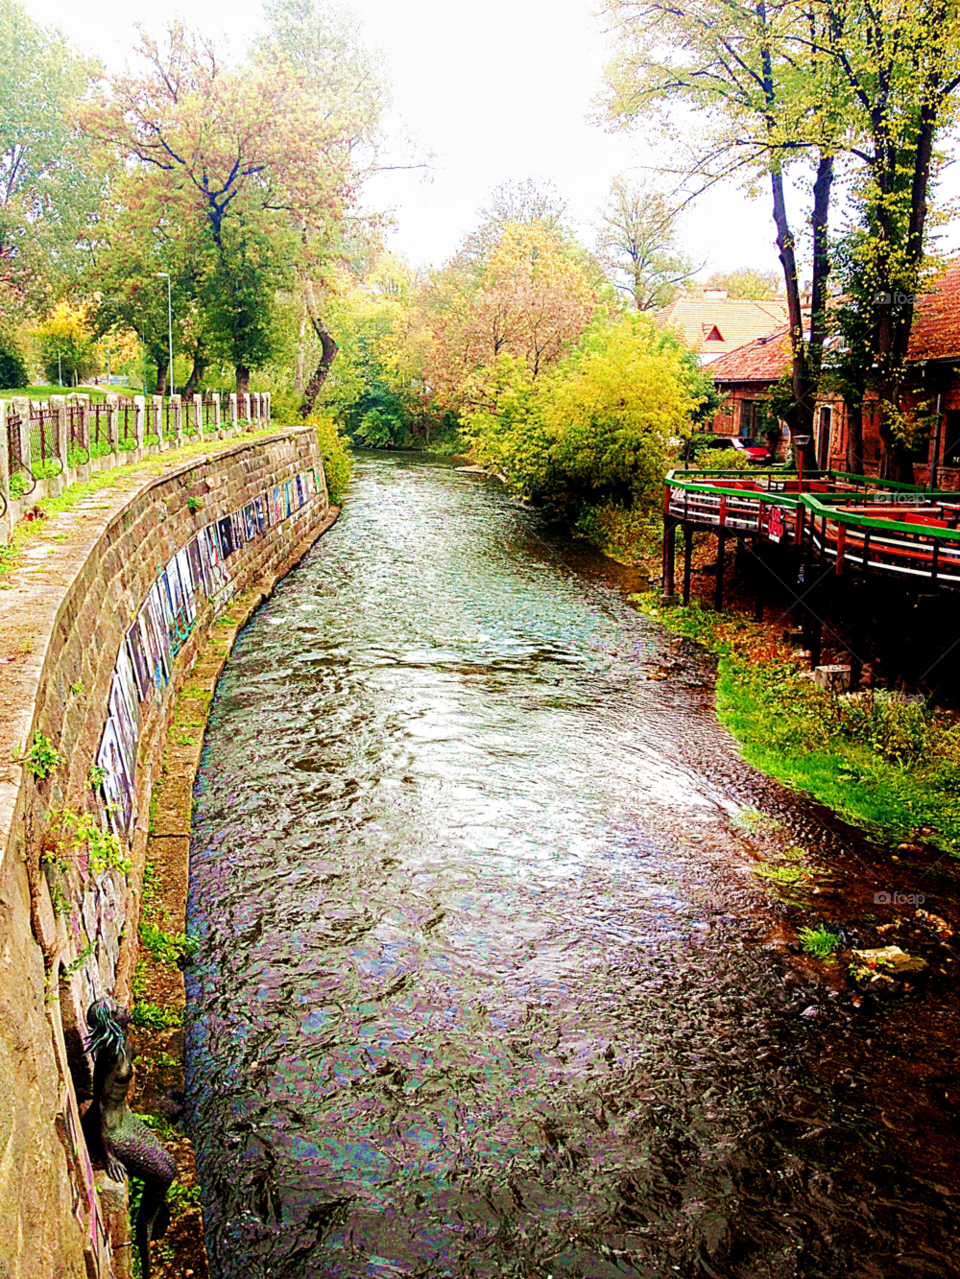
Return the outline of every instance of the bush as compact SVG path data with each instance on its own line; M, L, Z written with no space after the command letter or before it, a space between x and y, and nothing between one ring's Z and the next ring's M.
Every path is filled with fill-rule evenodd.
M477 407L462 414L462 422L476 461L504 474L513 491L525 497L579 506L614 503L622 507L657 507L662 498L662 484L678 436L685 436L701 398L693 394L684 353L674 335L660 331L648 316L627 314L588 333L564 363L535 379L524 362L503 355L474 377L466 392Z
M585 537L602 552L621 563L633 565L657 553L662 543L662 518L658 512L653 513L646 507L625 507L607 503L599 505L586 505L580 511L576 524L576 531Z
M352 471L352 458L347 438L331 415L324 412L312 416L308 420L316 428L330 502L339 505L349 482Z
M0 389L6 390L26 387L28 380L28 376L25 363L21 352L14 339L6 335L0 334Z
M711 449L701 453L697 460L697 465L706 470L750 470L752 466L745 454L735 449L731 448L722 450Z

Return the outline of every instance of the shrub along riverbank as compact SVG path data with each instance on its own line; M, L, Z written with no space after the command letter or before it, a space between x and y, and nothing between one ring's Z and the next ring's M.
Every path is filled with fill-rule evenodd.
M674 632L697 641L718 656L717 710L720 721L740 742L744 759L781 783L806 792L876 838L896 843L923 843L960 857L960 724L956 715L883 689L839 696L816 687L772 626L694 606L660 608L657 592L632 597L639 608Z

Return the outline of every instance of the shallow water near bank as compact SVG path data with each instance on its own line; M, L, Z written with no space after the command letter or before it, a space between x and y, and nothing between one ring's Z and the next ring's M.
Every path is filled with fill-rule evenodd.
M492 483L413 456L363 458L340 520L244 629L218 687L196 790L188 925L201 944L188 976L188 1106L204 1199L208 1251L214 1276L725 1276L738 1277L947 1275L960 1273L953 1142L955 1001L947 984L864 1014L785 955L781 937L792 906L753 873L759 840L799 841L824 864L824 894L838 918L875 871L878 855L838 823L747 768L713 714L712 664L628 606L631 576L563 538Z

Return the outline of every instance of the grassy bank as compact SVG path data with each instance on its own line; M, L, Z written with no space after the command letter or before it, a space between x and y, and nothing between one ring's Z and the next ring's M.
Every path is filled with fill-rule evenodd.
M721 722L739 739L744 759L782 783L805 792L876 837L890 842L923 842L960 857L960 723L955 715L880 688L841 696L818 689L770 625L752 623L734 615L716 614L699 606L660 608L658 594L651 592L633 598L641 610L675 632L695 640L718 656L717 709Z

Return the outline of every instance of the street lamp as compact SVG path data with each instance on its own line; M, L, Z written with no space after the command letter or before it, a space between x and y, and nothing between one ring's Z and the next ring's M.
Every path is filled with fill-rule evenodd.
M168 396L174 394L174 376L172 330L172 301L171 282L169 273L165 272L156 272L156 278L166 278L168 287L168 331L169 353L169 385Z

